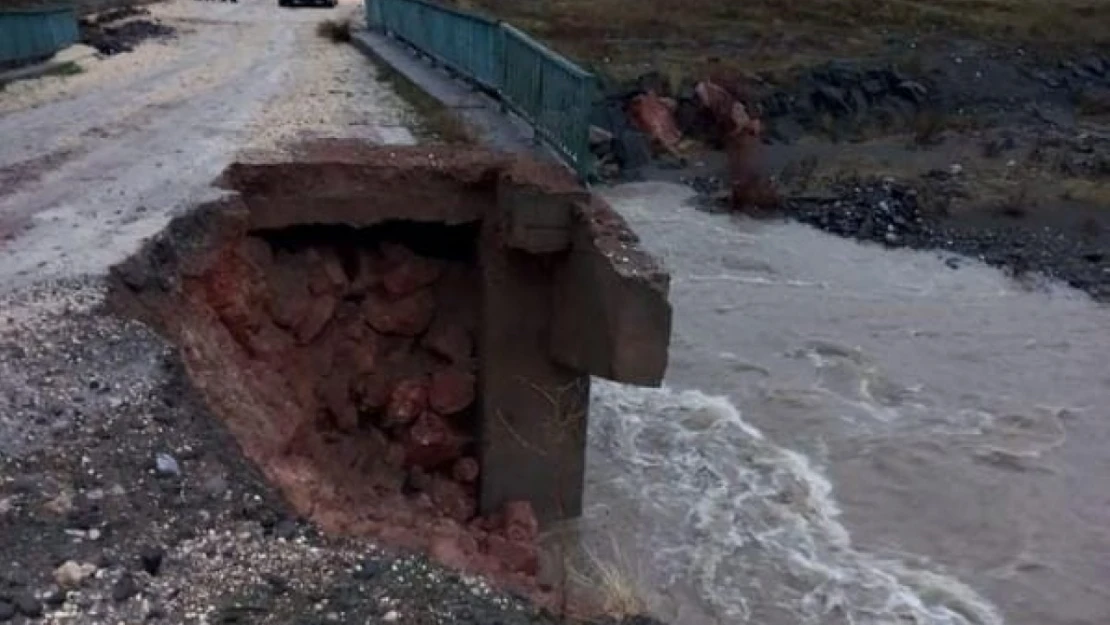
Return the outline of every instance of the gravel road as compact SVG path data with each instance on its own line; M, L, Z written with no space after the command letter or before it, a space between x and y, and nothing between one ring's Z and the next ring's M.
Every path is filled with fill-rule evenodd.
M241 150L276 149L290 141L313 136L361 137L384 143L412 143L412 136L401 123L406 113L402 101L377 80L373 66L348 46L337 46L316 36L313 26L322 19L357 14L358 5L345 4L334 10L283 10L268 0L245 0L236 4L176 0L152 6L153 17L177 29L178 35L170 40L145 42L135 52L82 63L85 73L12 84L0 96L0 235L0 292L45 279L97 274L135 249L136 242L158 231L172 215L210 193L209 183Z
M106 271L193 204L217 193L210 183L227 164L248 152L280 150L301 139L325 136L360 137L382 143L414 142L402 121L412 114L353 49L323 41L313 31L318 20L358 11L354 4L330 10L282 10L269 0L242 0L237 4L178 0L152 6L152 17L177 29L176 38L142 43L134 52L102 59L79 55L84 73L11 84L0 96L0 400L0 623L114 624L119 623L429 623L552 623L556 621L474 579L451 573L419 557L391 554L374 545L322 536L294 516L248 464L190 385L176 350L150 329L106 308Z

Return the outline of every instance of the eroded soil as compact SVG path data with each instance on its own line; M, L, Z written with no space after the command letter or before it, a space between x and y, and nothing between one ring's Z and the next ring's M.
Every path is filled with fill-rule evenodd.
M3 427L14 434L0 441L0 555L0 622L93 624L127 622L178 623L539 623L555 621L536 614L535 608L497 592L476 579L451 573L418 557L386 551L364 541L325 537L295 513L242 455L234 439L202 402L175 349L147 327L101 308L101 286L72 282L46 285L10 304L0 322L0 366L3 372ZM86 576L65 575L58 570L68 561L85 568Z

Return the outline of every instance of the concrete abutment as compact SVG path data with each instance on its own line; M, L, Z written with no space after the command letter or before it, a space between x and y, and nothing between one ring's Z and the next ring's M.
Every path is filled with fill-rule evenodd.
M249 456L301 514L334 533L373 536L398 546L423 550L451 566L530 584L538 566L536 537L542 525L581 514L590 375L641 385L658 385L664 373L670 329L667 276L618 216L560 169L483 152L442 148L375 148L344 140L306 144L295 159L235 163L221 177L227 195L178 219L140 253L115 269L118 300L134 303L178 344L194 383Z

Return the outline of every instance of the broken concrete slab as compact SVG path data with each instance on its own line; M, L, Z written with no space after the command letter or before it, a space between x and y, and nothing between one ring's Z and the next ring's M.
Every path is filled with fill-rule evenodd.
M658 340L658 336L669 335L671 324L671 309L666 299L659 295L669 291L669 277L638 245L638 241L622 222L616 223L605 219L607 207L598 207L582 211L567 260L558 268L553 295L560 304L554 311L550 336L550 352L553 358L569 368L616 381L645 386L656 386L661 383L667 366L669 344Z
M590 374L635 384L658 385L662 380L670 331L667 276L619 216L560 167L460 148L380 148L336 139L305 145L294 162L255 160L232 165L220 179L230 195L179 220L115 273L129 299L146 304L169 334L181 340L201 388L248 454L294 503L327 528L381 535L393 532L370 502L359 503L366 480L349 485L333 477L350 471L327 468L341 455L310 441L369 435L382 446L383 472L405 467L409 456L435 479L451 481L453 519L472 495L478 514L489 515L516 501L529 501L541 523L577 516L581 511ZM466 397L466 401L437 401L403 419L389 417L396 383L423 389L446 373L476 385L436 396ZM468 349L445 364L427 333L442 332L445 324ZM311 245L305 268L283 274L281 291L266 266L290 266L290 252ZM473 454L477 482L454 483L454 465ZM400 255L385 244L398 238L410 251ZM373 484L402 484L405 479L377 477Z

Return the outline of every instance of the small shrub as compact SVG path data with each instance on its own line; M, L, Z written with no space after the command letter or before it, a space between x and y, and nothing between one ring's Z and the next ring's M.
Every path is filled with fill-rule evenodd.
M576 583L595 592L605 615L618 621L646 615L650 610L640 586L639 576L634 568L624 555L615 538L611 538L612 546L612 555L606 558L589 549L584 550L588 571L583 571L572 566L569 567L569 574Z
M79 74L84 72L84 70L80 65L75 62L70 61L53 68L43 75L56 76L70 76Z
M339 20L328 19L321 22L317 25L316 30L317 35L336 43L348 43L351 39L351 22L349 19Z

